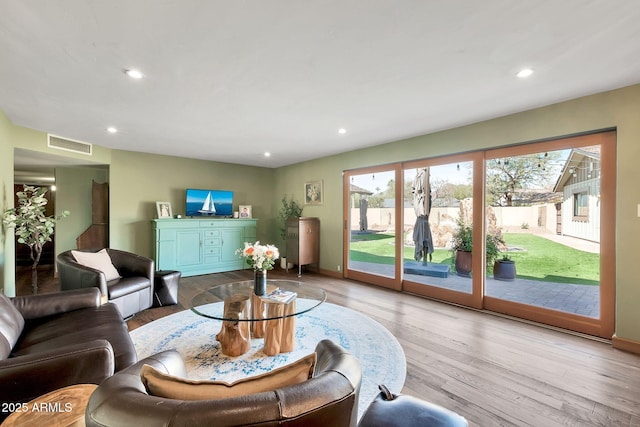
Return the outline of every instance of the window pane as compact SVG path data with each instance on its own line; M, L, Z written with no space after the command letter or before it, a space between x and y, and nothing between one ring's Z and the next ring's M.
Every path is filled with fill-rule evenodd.
M434 166L404 169L404 279L413 282L468 293L472 293L471 270L471 254L458 255L451 246L456 236L460 237L461 228L468 232L472 229L472 180L473 162L461 162Z
M595 146L487 160L486 166L487 216L495 215L495 227L504 241L492 272L488 270L485 291L487 296L540 307L597 318L600 313L600 243L600 210L597 196L600 186L600 146Z

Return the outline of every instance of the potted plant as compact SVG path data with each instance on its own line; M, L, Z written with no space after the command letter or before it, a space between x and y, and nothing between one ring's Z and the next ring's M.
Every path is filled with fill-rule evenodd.
M472 269L472 256L473 240L472 242L473 230L472 225L464 223L460 218L457 221L457 229L453 236L451 247L454 257L454 265L458 276L469 277ZM497 235L493 234L486 234L486 261L487 271L499 255L499 246L505 242Z
M2 214L4 224L9 228L15 228L15 233L18 238L18 242L27 245L30 249L30 257L33 262L31 267L32 273L32 289L34 294L37 294L38 288L37 268L45 243L49 242L54 232L56 221L69 215L69 211L64 210L60 216L46 216L45 211L48 200L44 197L47 189L28 185L24 185L23 191L17 193L19 206L7 210Z
M280 235L283 240L286 244L287 231L286 224L289 218L293 217L298 218L302 216L303 207L297 201L292 198L288 198L287 195L284 195L281 201L282 205L279 212L278 217L279 224L280 228ZM286 257L281 257L281 266L283 269L288 268L287 265ZM286 255L286 246L284 252ZM292 264L289 268L293 268Z
M516 276L516 267L515 262L509 255L505 254L499 259L494 262L493 271L493 275L496 280L511 281L515 280Z

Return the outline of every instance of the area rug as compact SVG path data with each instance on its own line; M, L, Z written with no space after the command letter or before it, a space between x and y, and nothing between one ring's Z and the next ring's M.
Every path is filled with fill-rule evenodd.
M252 339L252 349L240 357L230 357L221 353L219 343L214 339L221 326L221 322L203 317L187 310L159 319L132 331L131 336L140 359L164 350L176 349L186 362L188 378L222 380L229 382L245 377L263 373L297 360L314 351L316 344L323 339L329 339L340 345L358 358L362 367L362 382L358 407L360 416L379 392L377 384L386 384L393 392L400 393L406 377L406 361L404 353L396 338L384 327L374 320L351 309L329 303L324 303L311 311L296 317L296 348L293 352L270 356L263 354L263 339Z

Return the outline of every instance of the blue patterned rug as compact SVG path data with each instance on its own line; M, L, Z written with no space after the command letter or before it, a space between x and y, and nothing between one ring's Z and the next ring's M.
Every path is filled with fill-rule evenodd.
M189 378L223 380L229 382L248 376L261 374L299 359L314 351L317 342L326 338L334 341L359 358L362 368L362 381L359 404L359 415L361 415L378 393L378 384L385 384L395 393L401 392L406 376L406 361L404 353L396 338L378 322L354 310L329 303L323 303L314 310L296 317L296 348L293 352L270 356L263 354L263 339L252 339L252 349L240 357L230 357L221 353L219 344L215 339L222 322L205 318L187 310L157 320L132 331L131 336L140 359L164 350L175 349L181 354L185 361Z

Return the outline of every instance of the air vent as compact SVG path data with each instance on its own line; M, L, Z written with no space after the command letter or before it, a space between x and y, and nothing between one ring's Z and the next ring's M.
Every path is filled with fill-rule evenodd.
M48 147L87 155L92 155L92 144L79 141L72 140L48 134Z

